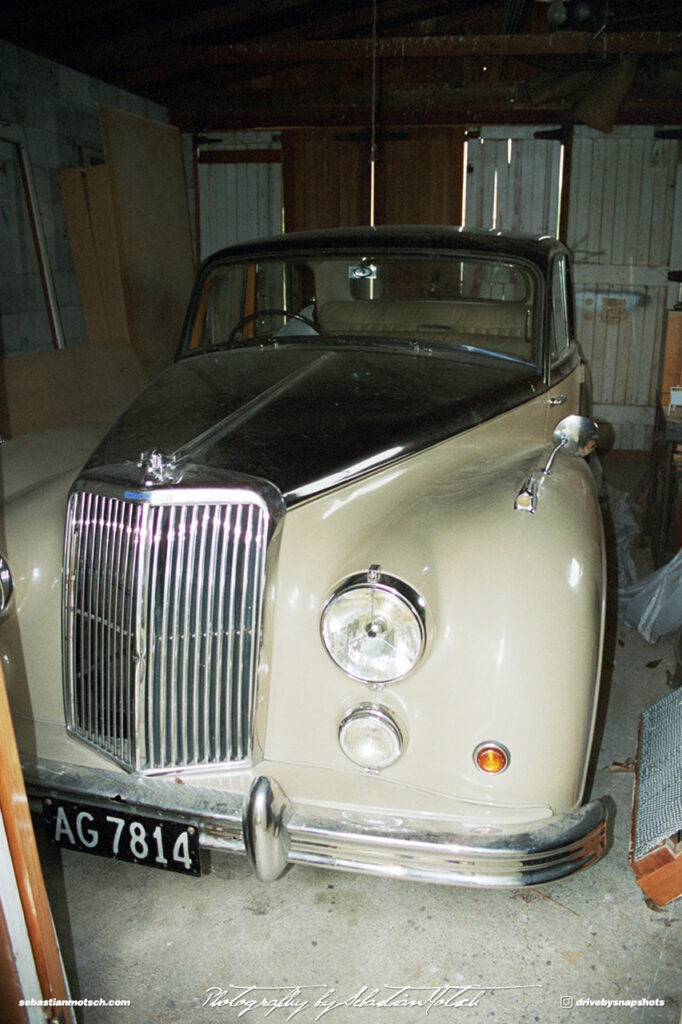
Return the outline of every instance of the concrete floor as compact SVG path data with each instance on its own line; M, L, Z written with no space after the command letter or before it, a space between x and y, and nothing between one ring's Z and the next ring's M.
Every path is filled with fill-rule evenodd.
M610 797L614 811L613 843L606 858L587 871L543 888L509 891L448 888L298 867L273 884L262 884L252 876L244 858L229 856L214 859L211 873L197 880L39 845L47 886L74 999L130 999L130 1007L79 1009L81 1024L224 1024L323 1020L340 1024L453 1024L456 1020L502 1024L598 1022L602 1024L679 1024L682 1001L682 899L658 911L647 906L628 865L633 774L608 770L612 764L634 756L639 712L670 692L666 674L675 668L671 637L652 647L612 618L607 642L602 730L592 792ZM633 1008L580 1005L579 1000L638 1000L663 1001L664 1005ZM405 987L404 998L425 1001L422 1006L372 1005ZM274 1005L248 1005L272 999Z

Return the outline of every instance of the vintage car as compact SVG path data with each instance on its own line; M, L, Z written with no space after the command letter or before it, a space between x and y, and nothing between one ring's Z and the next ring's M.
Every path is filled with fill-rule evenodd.
M604 621L605 561L599 502L587 455L597 441L596 427L583 413L585 371L574 335L568 252L553 239L449 228L366 228L288 235L227 249L206 260L199 273L175 362L139 396L77 472L61 449L19 473L2 507L0 648L29 795L39 801L51 841L63 847L198 874L202 850L246 852L258 877L271 881L295 863L444 883L514 887L551 881L595 862L606 849L606 807L599 798L583 804L595 719Z

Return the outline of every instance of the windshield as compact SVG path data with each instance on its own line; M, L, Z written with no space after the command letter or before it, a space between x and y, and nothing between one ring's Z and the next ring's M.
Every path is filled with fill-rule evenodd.
M455 256L377 255L359 253L339 256L273 258L220 265L206 279L194 322L185 345L184 354L224 347L279 343L334 344L408 341L419 346L467 348L526 361L533 360L536 289L533 273L522 263L459 254Z

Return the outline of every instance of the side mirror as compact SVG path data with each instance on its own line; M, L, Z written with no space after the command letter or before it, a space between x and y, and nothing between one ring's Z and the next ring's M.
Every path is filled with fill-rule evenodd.
M554 446L544 469L540 472L534 470L524 482L514 502L514 510L535 513L537 506L540 486L544 478L550 475L554 459L559 452L574 456L585 457L596 448L599 440L599 428L591 419L578 415L570 415L559 422L552 433Z
M586 457L596 448L599 440L599 430L597 424L589 418L578 415L571 415L559 421L553 432L553 442L555 446L543 471L543 475L550 474L555 456L560 452L573 456Z

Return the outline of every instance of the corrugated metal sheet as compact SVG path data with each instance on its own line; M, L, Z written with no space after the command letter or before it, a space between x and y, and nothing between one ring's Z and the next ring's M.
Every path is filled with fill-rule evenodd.
M240 162L236 163L200 163L198 168L201 253L202 258L222 247L248 240L280 233L282 225L282 179L281 162ZM212 150L280 149L279 140L269 133L230 133L220 137L220 144L210 146Z
M578 336L590 366L596 415L614 427L616 448L645 449L650 447L662 344L664 312L669 299L667 272L670 262L678 152L678 141L655 139L653 128L622 126L608 136L580 126L575 129L572 162L568 241L574 256Z

